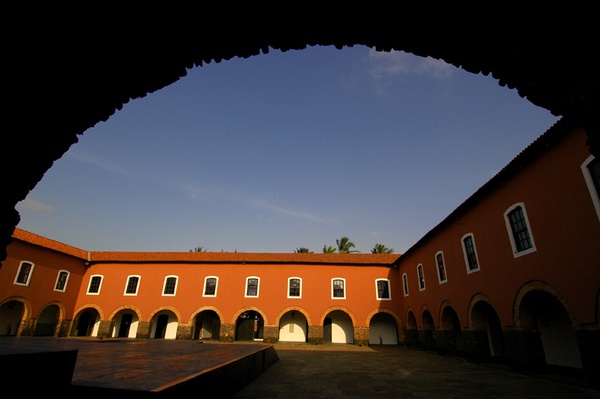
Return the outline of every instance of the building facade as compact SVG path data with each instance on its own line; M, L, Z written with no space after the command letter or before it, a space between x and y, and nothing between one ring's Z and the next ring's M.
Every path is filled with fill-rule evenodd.
M16 228L0 271L0 335L76 336L139 338L285 341L292 342L402 345L485 360L507 361L516 367L543 367L548 365L583 370L598 377L600 366L600 165L586 146L586 132L560 120L403 254L212 253L88 252Z

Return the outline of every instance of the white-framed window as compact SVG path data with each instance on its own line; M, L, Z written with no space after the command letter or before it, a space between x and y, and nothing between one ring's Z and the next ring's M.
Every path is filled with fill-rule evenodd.
M14 285L28 286L31 280L32 274L35 266L34 263L27 261L21 261L19 268L14 280Z
M464 257L467 273L468 274L479 271L480 267L476 249L474 236L472 233L468 233L463 236L461 240Z
M125 288L124 295L129 296L136 296L138 293L139 285L141 278L141 276L137 275L131 275L129 276L128 276Z
M60 270L57 275L57 278L55 284L54 291L63 292L65 292L67 287L68 280L70 275L70 272L66 270Z
M345 291L346 282L344 278L333 278L331 281L331 298L334 299L345 299L346 297L346 289Z
M514 257L519 257L536 251L536 249L533 238L524 203L523 202L514 204L505 211L504 218L508 233Z
M256 276L251 276L246 278L246 284L245 297L259 297L260 282L260 278Z
M201 296L206 297L216 297L217 295L218 281L218 277L216 276L206 276L204 282L203 295Z
M424 275L423 266L424 265L420 264L417 267L417 271L419 286L419 290L421 291L425 290L425 280Z
M162 296L175 296L176 294L178 282L178 276L172 275L165 277L163 291Z
M405 297L409 295L408 282L407 278L407 274L405 273L402 275L403 291Z
M376 298L379 300L391 300L391 298L390 281L387 279L376 279L375 282L376 294Z
M299 277L291 277L289 278L288 279L288 284L287 297L290 298L301 298L302 294L302 279Z
M586 184L590 193L591 198L598 217L600 220L600 161L591 154L584 162L581 167Z
M103 277L102 275L92 275L90 278L88 286L87 293L89 295L99 295L101 288Z
M435 259L437 272L439 284L446 283L447 281L447 273L445 263L444 256L442 251L436 252Z

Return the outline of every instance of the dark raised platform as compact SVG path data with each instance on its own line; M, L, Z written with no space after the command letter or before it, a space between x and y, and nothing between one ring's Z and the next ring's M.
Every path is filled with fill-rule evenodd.
M27 392L44 391L60 388L75 395L94 393L124 393L133 398L169 396L196 392L224 397L230 396L245 386L277 361L278 355L272 345L257 343L233 343L227 344L211 342L171 340L106 339L26 337L0 337L1 381L19 383Z

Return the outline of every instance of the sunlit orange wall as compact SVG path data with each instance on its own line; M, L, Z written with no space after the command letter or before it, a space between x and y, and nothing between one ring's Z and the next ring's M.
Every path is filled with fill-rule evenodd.
M147 321L154 311L161 307L168 306L176 309L181 318L180 323L187 323L198 309L205 306L215 307L224 317L223 323L234 323L240 312L249 307L261 311L265 316L265 325L275 325L280 314L288 307L298 307L308 314L312 325L322 324L322 318L333 308L344 308L355 320L356 325L368 325L367 319L371 313L381 308L397 313L399 309L400 286L396 273L390 273L391 267L383 266L358 266L279 264L156 264L97 264L88 269L77 302L77 307L93 303L101 308L105 319L123 305L133 306L141 311L141 319ZM379 278L390 279L392 301L376 300L375 280ZM331 278L346 278L346 299L331 299ZM218 276L217 296L213 298L201 296L206 276ZM302 281L301 298L286 298L289 277L300 277ZM260 278L258 298L245 298L246 277L255 276ZM129 275L140 275L141 279L137 296L124 296L126 280ZM167 275L179 276L176 296L162 296L164 281ZM95 274L104 275L100 295L90 295L86 294L89 278Z
M402 258L399 271L408 275L409 295L402 300L402 317L406 317L409 308L413 311L420 326L422 309L426 307L431 313L438 328L440 309L444 300L449 300L457 312L463 327L468 327L467 318L469 302L477 292L486 295L496 309L503 325L513 326L513 305L520 288L529 281L543 281L556 289L573 312L578 323L595 323L596 303L600 285L600 223L580 167L590 155L585 142L585 132L580 131L567 137L559 144L540 157L539 161L528 167L465 215L454 221L452 225L416 251ZM507 209L517 202L523 202L527 213L533 238L537 251L517 258L513 257L504 215ZM480 264L480 271L467 275L461 240L466 233L473 233ZM439 285L434 256L439 251L443 251L447 268L448 282ZM427 289L419 291L416 266L423 263Z
M65 318L69 319L73 318L73 310L84 272L83 261L61 253L19 241L14 240L7 248L8 258L3 262L0 271L0 301L15 297L24 298L31 308L30 317L37 318L42 309L50 304L63 304ZM35 264L29 286L14 285L14 281L22 261L26 261ZM59 270L68 270L70 274L66 292L59 292L54 290Z

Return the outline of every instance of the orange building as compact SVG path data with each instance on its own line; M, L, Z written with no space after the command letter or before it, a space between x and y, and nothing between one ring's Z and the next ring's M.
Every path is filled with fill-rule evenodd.
M587 148L585 131L573 128L566 120L559 121L403 254L210 253L87 252L16 228L0 271L0 335L35 335L148 338L286 341L316 343L397 344L482 359L506 361L517 367L557 366L583 370L598 377L600 366L600 165Z

